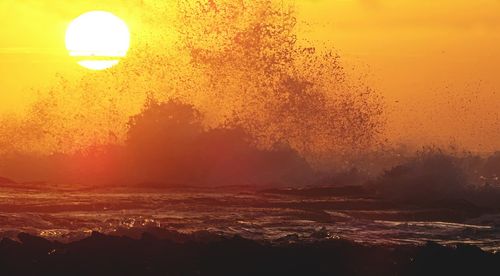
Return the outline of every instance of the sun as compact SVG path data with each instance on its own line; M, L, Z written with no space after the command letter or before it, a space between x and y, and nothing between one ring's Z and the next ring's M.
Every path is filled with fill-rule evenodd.
M79 65L92 70L102 70L110 68L118 64L121 58L125 57L130 46L130 32L125 22L114 14L104 11L91 11L83 14L72 21L69 25L66 32L66 47L69 52L70 56L75 57Z

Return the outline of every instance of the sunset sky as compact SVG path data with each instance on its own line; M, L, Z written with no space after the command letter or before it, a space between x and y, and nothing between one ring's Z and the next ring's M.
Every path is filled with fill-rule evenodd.
M339 51L346 65L358 73L368 75L369 83L387 98L390 117L391 132L404 136L410 132L413 138L425 135L428 140L454 137L471 147L480 151L486 143L491 147L500 147L498 140L500 94L495 94L500 86L500 15L500 1L496 0L426 0L306 0L294 2L298 18L299 38L332 47ZM26 1L4 0L0 2L0 65L0 114L23 111L26 106L35 99L36 91L50 85L57 74L67 77L78 77L89 72L79 66L68 56L64 43L65 30L70 21L82 13L91 10L104 10L111 11L125 20L134 35L148 31L155 32L143 20L148 11L146 7L162 3L168 8L168 1L82 0L70 1L36 0ZM132 46L141 39L140 35L132 38ZM435 136L429 136L429 132L436 132ZM478 131L482 140L478 141Z

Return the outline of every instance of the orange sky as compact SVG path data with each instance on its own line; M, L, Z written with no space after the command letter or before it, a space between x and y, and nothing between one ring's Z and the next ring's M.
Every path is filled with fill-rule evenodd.
M49 85L55 78L56 73L64 76L87 73L76 65L74 61L70 59L65 48L64 38L66 29L70 21L84 12L91 10L109 10L127 19L127 23L130 28L134 28L134 11L129 4L125 5L125 1L72 1L30 0L24 1L6 0L0 2L0 25L5 26L0 29L0 75L1 90L0 97L0 112L16 112L22 110L34 97L33 89L37 89Z
M500 125L498 116L500 108L500 94L495 94L500 86L500 46L500 1L495 0L315 0L296 1L296 9L298 13L300 37L335 47L349 66L354 66L358 72L367 73L371 84L387 98L390 112L390 133L403 139L417 138L431 141L453 137L472 148L480 150L487 146L500 149ZM21 112L34 98L34 90L50 85L56 74L73 77L88 73L73 62L67 55L64 45L64 31L71 19L88 10L101 9L113 12L125 20L134 34L143 31L140 2L154 3L154 0L66 1L42 0L21 1L3 0L0 4L0 113Z
M320 40L326 40L340 51L345 58L361 67L367 66L375 87L384 94L395 113L391 118L393 132L429 143L440 139L447 140L451 137L471 148L481 150L486 144L493 148L500 149L500 125L499 120L500 100L500 79L498 75L500 69L500 1L496 0L423 0L342 0L336 1L319 0L315 1L300 1L297 9L302 20L314 22L307 30L308 36Z

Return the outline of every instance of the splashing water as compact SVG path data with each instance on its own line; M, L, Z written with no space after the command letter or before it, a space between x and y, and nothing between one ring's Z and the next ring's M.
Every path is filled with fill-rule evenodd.
M194 106L203 116L203 124L206 128L229 127L240 127L250 134L258 147L268 149L278 144L288 144L311 162L327 155L335 155L367 147L377 142L383 128L383 101L377 93L358 80L353 80L344 70L339 56L332 50L321 52L312 47L299 47L295 30L296 21L292 5L282 6L280 1L179 1L165 9L159 8L151 9L145 3L144 26L151 26L138 36L144 38L132 50L122 65L100 74L88 74L77 80L63 77L47 91L40 90L38 99L25 116L20 117L2 118L0 144L0 151L49 154L75 152L97 144L122 143L126 140L130 117L141 112L145 103L152 99L163 103L172 99Z

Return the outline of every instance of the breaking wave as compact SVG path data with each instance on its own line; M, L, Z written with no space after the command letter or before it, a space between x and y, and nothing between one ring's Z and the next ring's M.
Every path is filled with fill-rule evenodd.
M281 1L254 1L182 1L153 9L143 8L147 12L143 14L144 28L136 35L139 41L121 65L100 74L88 74L76 80L64 76L49 89L40 91L38 100L24 117L2 118L0 144L1 152L17 151L43 154L75 152L97 144L122 143L126 140L130 117L140 113L150 99L162 103L172 100L193 106L203 117L203 128L241 128L252 137L252 142L262 149L271 149L276 145L286 144L312 163L322 158L368 147L378 142L384 123L382 97L362 81L349 76L335 50L321 51L306 42L297 40L295 13L291 4L283 6Z

